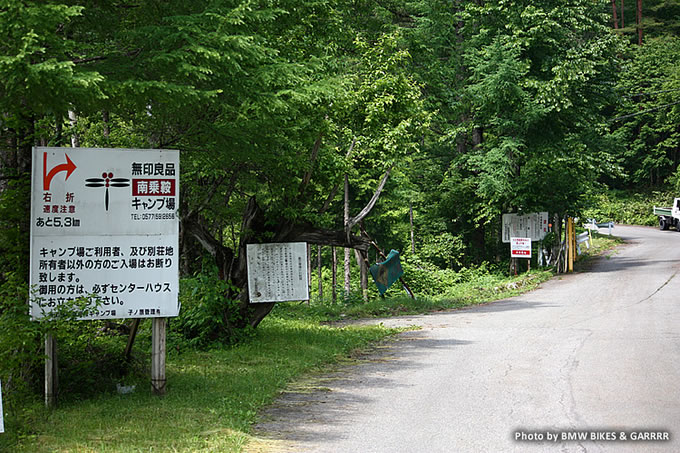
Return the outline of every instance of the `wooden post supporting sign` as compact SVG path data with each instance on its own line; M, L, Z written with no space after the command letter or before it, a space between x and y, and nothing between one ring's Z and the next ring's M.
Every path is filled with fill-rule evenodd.
M153 318L152 323L152 350L151 379L152 391L158 395L164 395L166 391L166 375L165 371L166 353L166 336L167 318Z
M58 375L57 368L58 364L57 357L57 351L56 342L52 334L48 333L45 336L45 365L44 369L45 377L45 406L49 409L56 406L58 390Z

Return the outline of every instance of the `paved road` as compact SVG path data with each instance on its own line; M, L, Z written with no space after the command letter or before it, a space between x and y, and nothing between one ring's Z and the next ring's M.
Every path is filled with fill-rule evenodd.
M424 329L407 333L361 363L329 374L314 384L323 390L290 392L266 412L257 432L279 441L279 449L289 451L340 452L500 452L549 451L572 452L680 452L680 276L680 232L617 226L614 233L630 242L608 258L600 259L589 272L554 279L535 291L516 298L462 311L382 321L387 325L421 325ZM573 435L600 436L599 440L546 441L540 442L515 440L516 435L553 434L559 437L568 432ZM670 441L654 442L605 440L624 431L628 439L638 431L655 431L670 436Z

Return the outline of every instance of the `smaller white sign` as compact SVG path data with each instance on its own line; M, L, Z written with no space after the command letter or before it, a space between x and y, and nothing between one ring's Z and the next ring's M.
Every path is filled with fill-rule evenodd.
M531 258L531 238L523 238L511 237L511 258Z
M1 380L0 382L0 433L4 433L3 410L2 401L2 393Z
M247 244L247 265L250 303L276 302L309 300L309 287L307 257L307 244L303 242L296 243L281 243Z
M549 223L548 212L539 212L535 213L530 213L522 215L516 214L502 214L502 243L509 243L511 237L522 237L529 238L533 241L540 241L544 239L549 229Z

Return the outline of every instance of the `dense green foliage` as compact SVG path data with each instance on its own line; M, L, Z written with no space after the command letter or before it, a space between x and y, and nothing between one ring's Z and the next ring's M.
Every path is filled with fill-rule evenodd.
M653 207L671 207L678 193L676 189L667 191L654 191L634 192L613 190L599 194L595 197L590 207L584 211L585 218L591 218L601 222L607 222L612 221L620 224L658 226L658 219L653 213Z
M613 29L611 3L603 0L477 1L417 0L357 1L317 0L141 0L134 2L0 0L0 183L0 373L7 407L14 409L40 398L42 335L52 329L63 346L63 372L106 385L132 368L118 359L129 326L118 323L32 323L27 316L31 147L36 145L106 147L171 148L181 149L181 317L171 321L170 335L180 349L232 343L252 338L268 307L259 312L247 302L242 264L246 242L290 241L312 232L323 247L321 276L313 277L314 293L320 278L325 292L314 301L332 308L330 246L352 246L372 261L380 261L359 229L363 227L382 248L400 250L408 283L419 296L460 296L451 289L465 283L468 294L490 285L506 271L508 246L500 241L501 215L506 212L549 211L557 226L565 215L638 223L653 223L649 198L611 196L610 187L624 192L680 190L680 43L677 0L645 0L641 26L635 26L635 2L626 2L623 28ZM371 306L379 296L373 288L362 290L357 263L352 262L350 293L344 295L339 274L337 306ZM357 221L349 225L344 221L343 184L346 176L349 216ZM89 373L98 366L111 372L102 380Z
M58 411L53 411L48 419L36 408L29 425L38 433L17 438L17 425L12 423L0 439L0 448L4 452L47 453L83 451L133 452L158 450L184 452L210 451L217 452L239 452L250 439L250 426L254 423L258 410L273 400L292 379L305 372L317 370L331 362L351 357L370 345L397 331L380 326L335 328L319 325L315 318L290 320L271 317L258 329L256 338L235 348L223 348L206 351L171 351L167 366L169 391L166 397L158 398L148 391L148 375L130 375L122 382L127 386L137 386L131 394L117 394L115 383L105 391L99 390L97 397L84 399L89 382L84 382L80 390L71 391ZM148 340L148 331L139 333Z
M47 418L36 403L24 417L36 434L17 436L18 423L12 412L9 436L0 437L0 447L10 444L13 452L48 452L95 451L128 452L162 448L183 452L209 451L230 452L255 450L261 440L254 437L251 427L260 409L272 401L281 391L306 392L324 385L314 380L315 372L331 362L355 360L368 345L397 332L379 325L360 327L347 322L351 318L423 313L484 303L533 289L552 274L548 271L535 271L515 277L508 277L481 270L459 272L458 283L449 282L446 297L422 297L415 301L407 297L374 300L368 304L351 302L279 304L272 313L251 336L230 348L213 341L198 351L179 334L180 324L172 319L169 334L168 380L169 391L165 398L158 398L148 393L148 374L137 365L125 377L119 374L119 364L114 361L105 362L103 358L112 356L123 347L124 340L91 330L91 323L79 325L80 334L70 330L66 333L87 343L71 350L88 352L87 356L80 354L80 366L69 365L70 373L62 377L66 388L62 405ZM142 323L135 353L136 360L148 349L150 330L147 321ZM598 249L610 247L615 239L602 237L596 240ZM136 386L131 394L117 394L115 385Z

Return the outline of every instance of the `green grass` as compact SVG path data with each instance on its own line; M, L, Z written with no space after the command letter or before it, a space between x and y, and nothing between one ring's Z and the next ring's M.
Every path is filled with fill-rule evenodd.
M480 275L471 281L452 285L447 289L446 293L435 297L418 297L414 300L406 296L395 296L383 299L378 298L365 303L312 304L310 307L305 304L295 305L290 304L276 306L275 315L288 319L311 315L321 321L329 320L354 319L373 317L384 317L424 313L442 310L459 308L511 297L536 288L539 284L551 278L553 274L550 270L536 270L514 277L508 277L491 274Z
M421 313L462 307L510 297L535 288L553 274L548 270L535 270L515 277L506 277L487 272L473 273L467 281L451 285L442 296L413 299L402 296L375 300L365 304L354 301L348 304L279 304L255 331L254 336L235 346L221 346L209 351L177 350L170 339L167 367L167 395L159 398L151 394L148 373L144 370L125 384L137 383L137 391L127 395L118 395L113 388L107 391L63 396L61 406L47 414L35 402L32 416L24 416L32 425L20 436L10 434L0 435L0 451L13 453L148 452L240 452L246 446L267 448L267 443L251 437L251 427L260 411L293 382L299 382L305 374L323 371L331 363L344 360L399 331L379 326L333 328L324 322L334 320ZM618 242L615 238L599 237L587 255L580 258L580 262L588 263L587 257L611 248ZM137 354L148 361L149 342L144 336L137 343ZM6 423L11 429L16 423L5 406ZM62 382L62 388L74 388L74 382Z
M625 241L617 237L598 234L594 232L593 237L593 242L589 250L583 244L581 247L582 253L575 264L575 271L587 271L592 263L593 258L604 255L608 260L611 254L607 253Z
M241 346L204 352L192 351L170 356L167 366L168 391L165 397L152 396L148 384L140 383L136 392L124 396L113 392L83 401L67 401L34 428L36 435L26 437L10 451L31 453L78 452L221 452L240 451L249 438L248 433L259 409L270 402L295 377L319 368L339 358L351 356L355 352L396 332L383 326L335 329L308 321L283 320L273 317L265 320L257 330L256 338Z

